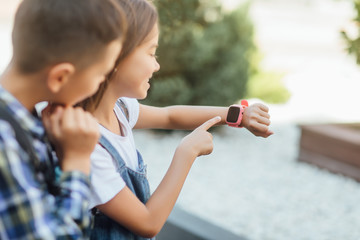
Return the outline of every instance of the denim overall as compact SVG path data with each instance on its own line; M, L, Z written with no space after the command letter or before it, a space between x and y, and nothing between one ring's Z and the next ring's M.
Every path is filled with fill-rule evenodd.
M146 165L144 165L143 160L139 152L137 152L138 157L139 171L134 171L126 166L124 161L120 155L112 145L103 135L100 139L100 143L111 155L115 161L118 173L119 173L125 182L127 187L136 195L141 202L146 203L150 196L150 190L148 181L146 177ZM136 235L99 211L98 209L94 208L92 212L94 216L94 220L90 238L92 240L134 240L143 240L149 238L143 238Z

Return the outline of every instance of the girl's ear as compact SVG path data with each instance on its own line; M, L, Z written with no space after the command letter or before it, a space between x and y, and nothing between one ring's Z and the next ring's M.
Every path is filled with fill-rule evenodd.
M52 93L56 93L60 91L66 84L74 73L75 72L75 68L73 64L69 63L61 63L52 67L48 73L47 84L48 87Z

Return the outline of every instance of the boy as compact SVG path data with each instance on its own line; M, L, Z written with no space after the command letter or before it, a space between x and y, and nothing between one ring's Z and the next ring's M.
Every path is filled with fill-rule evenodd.
M15 18L12 37L13 41L13 58L0 80L0 239L79 239L83 238L89 224L88 211L90 156L97 142L99 135L97 122L87 113L71 106L94 93L109 71L114 67L114 63L121 49L123 35L125 28L122 11L112 0L23 0L18 9ZM51 142L56 150L62 172L59 179L55 181L55 172L50 149L45 133L45 128ZM47 107L43 112L43 123L33 114L36 104L43 101L51 102L54 107Z

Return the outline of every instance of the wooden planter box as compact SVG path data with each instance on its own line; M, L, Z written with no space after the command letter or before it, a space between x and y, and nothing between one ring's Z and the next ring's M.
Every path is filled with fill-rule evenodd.
M310 163L322 168L326 169L332 172L342 174L360 181L360 124L315 124L313 125L301 125L300 151L298 160Z

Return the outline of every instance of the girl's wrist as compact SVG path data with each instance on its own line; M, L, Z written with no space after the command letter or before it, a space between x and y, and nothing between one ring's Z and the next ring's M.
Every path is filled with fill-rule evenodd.
M181 156L181 159L185 159L189 160L190 163L193 163L197 157L198 155L194 150L192 147L188 147L183 145L184 144L181 144L176 148L174 156L179 155L177 156Z

